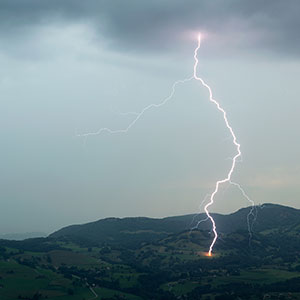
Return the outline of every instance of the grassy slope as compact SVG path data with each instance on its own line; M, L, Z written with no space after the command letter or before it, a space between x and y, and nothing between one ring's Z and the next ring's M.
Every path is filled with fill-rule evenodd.
M6 300L17 299L19 295L31 297L38 292L49 299L78 299L82 300L83 297L91 297L92 293L86 288L79 287L74 290L74 296L68 295L68 288L72 288L71 281L56 273L49 270L35 269L19 264L12 259L8 262L0 261L1 291L0 290L1 300Z

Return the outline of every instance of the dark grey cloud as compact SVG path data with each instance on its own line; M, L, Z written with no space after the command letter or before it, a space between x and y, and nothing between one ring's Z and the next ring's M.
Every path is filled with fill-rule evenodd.
M30 37L41 26L53 23L75 23L82 22L90 25L96 33L106 38L112 47L130 51L159 51L173 47L180 42L178 37L191 30L204 30L214 37L211 47L215 48L224 47L225 52L230 42L231 51L238 49L246 49L250 52L254 49L288 55L298 55L300 48L300 40L298 31L300 27L300 19L298 15L300 8L300 0L253 0L249 1L233 0L223 1L219 0L211 1L190 0L186 1L178 0L155 0L151 1L131 0L98 1L94 0L87 1L73 0L1 0L0 5L0 18L1 34L12 39L17 39L26 35Z

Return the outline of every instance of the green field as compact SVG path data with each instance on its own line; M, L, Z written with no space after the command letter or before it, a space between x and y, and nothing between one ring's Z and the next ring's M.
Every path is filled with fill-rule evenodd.
M230 276L218 277L213 280L214 285L233 283L235 282L250 283L258 283L258 284L262 282L268 284L286 280L297 277L300 277L300 272L291 272L284 270L276 269L275 267L272 269L270 268L250 270L245 270L241 271L239 276Z
M123 292L110 289L106 288L94 288L94 291L98 294L98 298L100 299L107 298L111 298L115 296L118 296L123 298L121 299L132 300L139 300L143 299L139 297L134 295Z

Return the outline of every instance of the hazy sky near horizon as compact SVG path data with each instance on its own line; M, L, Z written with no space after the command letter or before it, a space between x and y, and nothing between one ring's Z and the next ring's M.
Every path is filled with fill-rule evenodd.
M134 117L119 112L139 111L151 103L159 103L170 94L172 85L176 80L191 77L193 69L193 52L197 44L197 31L202 33L203 41L199 54L199 74L212 86L215 97L228 112L228 117L241 145L243 160L237 167L233 179L244 187L249 196L257 203L271 202L300 208L299 114L300 76L300 4L298 0L205 1L187 0L143 1L139 0L91 1L67 0L0 0L0 63L1 187L0 233L39 231L50 232L66 225L86 222L112 216L141 216L158 217L198 212L201 201L214 187L215 181L225 176L235 151L221 115L209 101L207 91L194 80L178 87L172 101L160 108L149 110L127 134L110 135L106 133L84 139L76 134L96 131L102 127L117 129L127 127ZM211 211L227 213L249 204L235 188L224 186Z

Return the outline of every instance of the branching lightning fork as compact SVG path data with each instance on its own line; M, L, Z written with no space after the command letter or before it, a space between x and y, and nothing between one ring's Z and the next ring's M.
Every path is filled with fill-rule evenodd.
M83 134L79 134L78 136L85 137L102 134L100 133L105 132L107 132L111 134L123 133L127 133L143 115L149 110L153 108L158 108L164 105L170 100L171 100L175 92L176 86L192 80L194 78L192 77L185 79L176 81L173 85L172 88L170 95L163 100L163 101L157 104L154 103L150 104L141 110L142 111L138 113L132 112L128 113L136 116L133 120L126 128L122 129L113 130L109 128L101 128L97 131Z
M212 90L208 84L200 77L197 75L198 59L198 51L201 45L201 36L199 33L198 38L198 42L197 46L194 51L194 59L193 76L189 78L177 81L173 84L170 95L164 99L159 103L154 103L150 104L144 108L138 113L128 113L135 116L132 122L125 128L121 129L113 130L109 128L100 128L97 132L84 133L77 136L85 137L97 135L101 134L103 132L107 132L111 134L123 133L127 133L145 113L149 110L153 108L158 108L166 104L170 100L171 100L175 92L177 85L185 83L194 79L202 84L207 90L209 94L209 100L216 106L218 110L222 115L226 126L230 132L233 143L236 148L236 153L231 160L232 161L231 166L225 178L217 181L214 189L211 195L209 195L209 202L204 206L204 210L207 216L206 220L199 221L198 224L207 220L210 220L212 224L212 230L214 234L214 237L209 248L207 255L210 256L212 255L212 251L218 237L218 235L215 222L209 211L209 208L214 202L215 197L219 191L220 185L227 183L232 184L237 187L242 193L245 198L252 204L252 208L248 215L247 220L249 233L251 239L251 231L250 218L251 214L254 218L254 203L246 194L240 185L231 181L232 175L239 158L241 158L241 152L240 148L241 146L238 142L235 134L228 120L226 111L222 108L218 101L213 98Z

